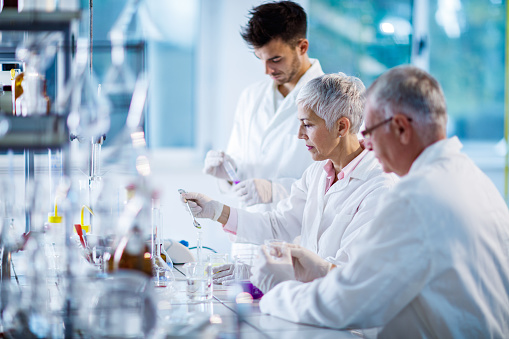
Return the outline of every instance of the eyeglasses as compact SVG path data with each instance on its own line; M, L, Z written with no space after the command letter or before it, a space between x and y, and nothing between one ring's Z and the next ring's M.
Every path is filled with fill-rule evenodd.
M392 121L393 117L391 115L391 117L377 124L376 124L370 128L361 131L361 135L366 139L370 137L371 133L378 128L391 121Z
M391 116L391 117L369 128L362 131L361 130L361 134L365 139L369 138L373 131L387 123L388 123L393 120L393 116ZM411 122L412 120L411 118L407 117L408 121Z

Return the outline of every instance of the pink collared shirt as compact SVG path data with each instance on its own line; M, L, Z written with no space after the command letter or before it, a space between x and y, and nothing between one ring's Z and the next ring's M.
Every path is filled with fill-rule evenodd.
M338 181L343 179L349 176L354 169L356 168L359 163L364 157L367 154L368 150L364 149L358 156L351 161L348 165L343 168L341 172L337 174ZM327 175L325 191L326 194L332 185L333 185L334 181L335 170L331 160L330 160L325 164L324 169Z

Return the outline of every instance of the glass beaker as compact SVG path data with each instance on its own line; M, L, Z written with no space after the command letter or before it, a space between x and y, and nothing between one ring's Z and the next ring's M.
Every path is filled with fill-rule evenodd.
M204 301L208 300L212 298L213 291L212 276L212 267L210 263L192 262L184 264L183 268L186 276L187 284L186 293L189 300L197 302Z

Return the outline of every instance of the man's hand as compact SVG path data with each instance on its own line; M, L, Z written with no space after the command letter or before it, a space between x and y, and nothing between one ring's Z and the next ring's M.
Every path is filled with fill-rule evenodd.
M323 259L315 253L301 246L293 244L288 244L287 249L290 253L292 257L295 276L298 281L305 282L309 282L315 279L323 277L330 271L332 264Z
M291 280L295 280L295 275L290 252L286 250L281 257L277 259L274 259L265 245L262 245L260 249L260 254L254 265L251 269L252 276L250 281L264 293L266 293L276 285L284 281Z
M203 173L211 175L221 179L232 180L226 171L224 167L224 162L230 162L235 170L237 168L235 163L232 158L228 155L221 151L210 150L207 154L204 163Z

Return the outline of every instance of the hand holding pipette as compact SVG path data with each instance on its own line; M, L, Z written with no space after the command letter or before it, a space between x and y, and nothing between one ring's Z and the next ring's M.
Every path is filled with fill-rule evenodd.
M182 197L182 194L186 194L188 192L184 191L186 190L180 189L178 191L181 195L181 199L183 199L183 202L186 204L188 211L192 217L193 221L193 224L196 228L201 229L201 225L199 224L195 218L193 213L189 204L189 202L186 198Z
M208 218L217 222L222 213L224 205L217 201L213 200L205 195L200 193L190 192L188 193L183 190L179 190L181 197L182 202L187 205L188 210L193 217L202 218Z

